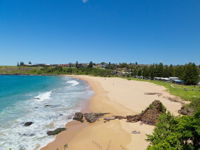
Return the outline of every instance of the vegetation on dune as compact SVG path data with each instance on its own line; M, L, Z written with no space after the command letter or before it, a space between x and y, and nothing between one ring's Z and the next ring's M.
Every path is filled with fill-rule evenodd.
M197 111L193 116L189 116L175 117L168 113L160 115L159 121L156 126L152 135L148 135L148 139L147 139L150 143L148 150L199 150L200 148L200 111Z

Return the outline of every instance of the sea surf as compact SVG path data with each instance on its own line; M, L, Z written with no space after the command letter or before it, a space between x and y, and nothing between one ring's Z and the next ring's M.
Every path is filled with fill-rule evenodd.
M8 150L9 148L13 150L37 150L44 146L50 142L55 138L47 135L47 131L56 129L57 128L64 127L67 122L71 121L74 113L81 110L81 106L85 103L93 93L88 85L85 81L64 76L10 76L4 75L0 77L0 150ZM23 125L27 122L33 122L30 126Z

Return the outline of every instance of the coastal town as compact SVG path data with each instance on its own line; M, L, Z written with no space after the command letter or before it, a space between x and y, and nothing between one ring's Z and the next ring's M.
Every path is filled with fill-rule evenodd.
M47 68L45 69L52 68L59 69L64 73L71 73L64 70L67 68L76 68L80 70L82 70L90 68L90 69L109 70L109 73L105 75L107 76L111 76L128 77L133 77L138 79L155 80L174 83L179 84L188 84L184 82L184 71L185 71L184 67L189 65L190 66L186 68L192 68L189 70L192 70L197 78L196 79L193 84L200 85L200 81L198 79L199 75L200 66L198 66L193 63L189 63L185 65L165 65L161 63L157 64L148 65L135 63L114 63L108 62L110 63L103 62L99 63L95 63L91 61L88 63L79 63L77 60L75 63L57 64L34 63L33 63L30 61L27 63L21 62L17 63L17 68L0 68L0 73L4 71L14 70L18 69L27 70L31 70L31 68Z

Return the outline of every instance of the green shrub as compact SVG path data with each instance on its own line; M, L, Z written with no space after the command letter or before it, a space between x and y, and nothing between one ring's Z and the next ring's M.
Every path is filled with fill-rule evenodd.
M163 114L160 116L158 124L156 126L152 135L148 135L148 139L146 140L150 141L150 146L149 144L148 150L200 150L200 111L197 112L197 113L192 116L189 116L175 117L170 114L171 113Z

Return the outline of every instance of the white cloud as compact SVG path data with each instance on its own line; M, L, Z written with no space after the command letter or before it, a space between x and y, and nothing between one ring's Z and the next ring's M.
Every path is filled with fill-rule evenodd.
M82 0L83 3L86 3L90 0Z

